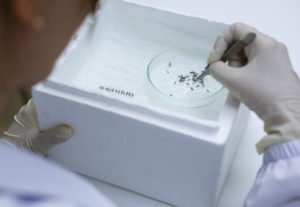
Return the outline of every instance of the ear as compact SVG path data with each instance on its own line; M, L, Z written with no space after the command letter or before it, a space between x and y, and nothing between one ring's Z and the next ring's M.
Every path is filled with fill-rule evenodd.
M22 24L26 26L30 26L36 29L38 29L42 27L43 25L43 20L39 15L38 16L34 10L33 3L33 1L29 0L10 0L10 5L12 12L15 16L16 19Z

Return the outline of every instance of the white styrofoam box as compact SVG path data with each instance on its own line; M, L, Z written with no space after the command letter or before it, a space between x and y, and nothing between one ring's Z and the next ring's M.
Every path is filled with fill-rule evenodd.
M48 79L34 87L33 94L41 129L46 130L60 123L70 124L74 129L74 135L71 140L54 148L50 153L49 157L80 173L139 193L173 205L183 207L214 206L217 201L246 122L248 113L246 108L228 95L226 91L212 104L201 108L180 108L163 103L153 94L149 92L146 75L146 68L151 59L159 52L170 49L196 47L208 53L215 39L226 25L187 15L166 11L162 8L153 8L121 0L111 0L105 2L96 16L87 19L56 65L54 71Z

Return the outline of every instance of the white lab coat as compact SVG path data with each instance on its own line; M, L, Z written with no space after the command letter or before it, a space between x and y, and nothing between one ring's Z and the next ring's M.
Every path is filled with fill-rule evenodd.
M263 164L258 173L255 181L253 186L246 199L244 207L300 207L300 141L294 141L285 143L272 146L267 149L264 154Z
M115 205L95 188L75 174L66 170L59 166L36 155L25 152L10 144L0 139L0 206L7 207L61 207L115 207Z
M115 206L113 204L89 185L80 179L72 173L66 171L44 160L12 148L0 142L0 206L15 207L25 207L29 206L42 207L54 206L65 207L85 206L90 207L94 206L109 207ZM265 153L262 167L259 171L255 182L245 201L245 207L300 207L300 141L295 141L272 146ZM26 196L39 198L39 195L42 199L33 205L29 202L23 199ZM2 205L8 203L11 205Z

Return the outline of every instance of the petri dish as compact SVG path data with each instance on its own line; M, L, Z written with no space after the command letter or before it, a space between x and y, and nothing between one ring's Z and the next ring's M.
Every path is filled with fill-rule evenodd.
M172 105L187 107L201 107L213 103L218 97L223 88L221 84L210 75L205 76L203 80L201 81L194 82L193 78L203 72L207 62L208 52L198 49L179 49L163 52L155 56L150 62L147 69L147 77L152 89L154 90L156 96L160 97L164 101Z

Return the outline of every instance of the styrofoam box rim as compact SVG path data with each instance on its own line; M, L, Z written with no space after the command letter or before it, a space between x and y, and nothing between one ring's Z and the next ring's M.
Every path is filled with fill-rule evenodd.
M145 122L165 127L171 130L180 132L196 138L201 137L216 137L212 140L207 138L207 141L217 144L223 145L227 139L223 134L228 134L231 126L235 119L238 112L240 103L229 95L228 96L223 109L219 116L218 120L214 121L206 120L201 120L193 118L183 119L182 117L165 113L159 112L127 102L106 96L81 91L78 89L72 88L68 86L58 84L51 80L47 80L34 86L34 90L42 91L65 98L74 100L82 103L83 104L90 105L115 113ZM159 8L150 6L130 0L120 0L123 2L162 11L199 19L204 19L183 13L181 13L163 8ZM84 29L82 29L84 34Z

